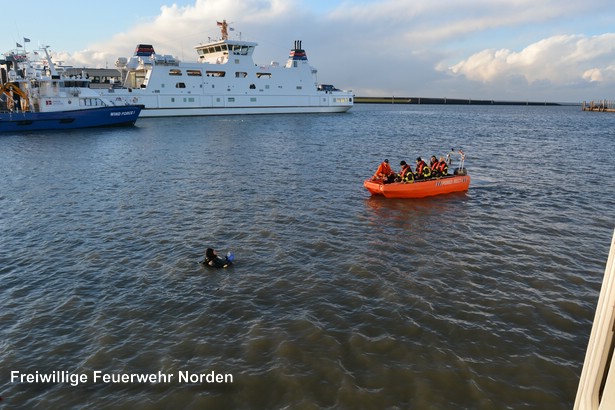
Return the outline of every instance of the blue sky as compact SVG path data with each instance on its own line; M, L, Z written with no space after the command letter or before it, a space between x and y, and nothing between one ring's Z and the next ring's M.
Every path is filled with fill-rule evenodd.
M174 55L185 61L195 61L194 45L219 35L215 22L222 19L232 22L235 34L260 44L254 55L256 64L266 64L273 60L285 62L294 40L302 40L311 64L318 69L318 82L334 84L340 88L351 89L359 96L415 96L504 100L577 102L585 100L615 99L615 13L608 2L575 2L556 0L271 0L108 0L96 3L71 0L55 2L24 0L2 4L2 16L14 16L4 20L4 34L0 40L0 51L9 51L25 37L29 38L28 50L43 44L50 45L56 59L75 66L112 67L119 56L130 56L137 42L152 43L159 53Z

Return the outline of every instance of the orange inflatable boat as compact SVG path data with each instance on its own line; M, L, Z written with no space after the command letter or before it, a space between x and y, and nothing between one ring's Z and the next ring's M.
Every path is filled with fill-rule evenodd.
M468 190L470 182L470 176L466 174L464 175L456 175L446 176L436 179L418 180L410 183L398 182L383 184L381 180L376 180L368 179L364 181L365 188L373 195L382 195L387 198L420 198L457 192L463 192Z

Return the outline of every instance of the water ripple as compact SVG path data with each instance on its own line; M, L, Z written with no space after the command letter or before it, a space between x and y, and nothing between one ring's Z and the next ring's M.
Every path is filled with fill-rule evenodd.
M0 276L2 283L0 361L3 369L36 372L176 373L180 371L232 373L236 381L228 385L186 384L11 384L6 371L0 382L0 393L5 404L31 408L111 407L132 408L570 408L573 402L613 228L613 187L612 116L589 116L573 107L437 107L357 106L348 115L150 119L129 130L91 130L46 136L4 136L0 141L0 173L4 179L0 197ZM451 146L464 146L473 183L467 193L410 201L370 197L360 184L385 156L396 162L448 151ZM208 270L197 263L208 245L235 252L237 264L226 270ZM572 173L583 157L605 165L590 172Z

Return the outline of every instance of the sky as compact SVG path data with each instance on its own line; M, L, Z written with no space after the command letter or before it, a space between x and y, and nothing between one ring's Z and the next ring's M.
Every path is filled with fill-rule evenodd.
M157 53L174 55L183 61L197 61L194 46L220 36L216 22L226 19L234 30L229 35L258 43L254 56L255 63L261 65L276 61L284 64L295 40L301 40L311 65L318 70L318 82L353 91L356 96L386 96L479 99L502 101L575 102L615 98L615 14L609 1L592 2L552 0L176 0L106 0L102 2L23 0L2 3L4 33L0 41L0 52L12 51L18 43L30 50L49 44L54 60L66 65L94 67L113 67L118 56L130 57L138 43L152 43Z

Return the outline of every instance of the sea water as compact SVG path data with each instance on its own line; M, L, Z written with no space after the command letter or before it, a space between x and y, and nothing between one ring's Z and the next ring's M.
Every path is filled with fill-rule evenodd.
M6 135L0 138L0 405L33 408L375 408L572 408L615 222L615 114L582 112L579 107L357 105L347 114L138 119L136 127ZM396 169L400 161L445 154L462 147L471 181L469 192L416 200L393 200L370 196L362 184L386 157ZM207 247L236 255L231 268L212 271L199 264Z

